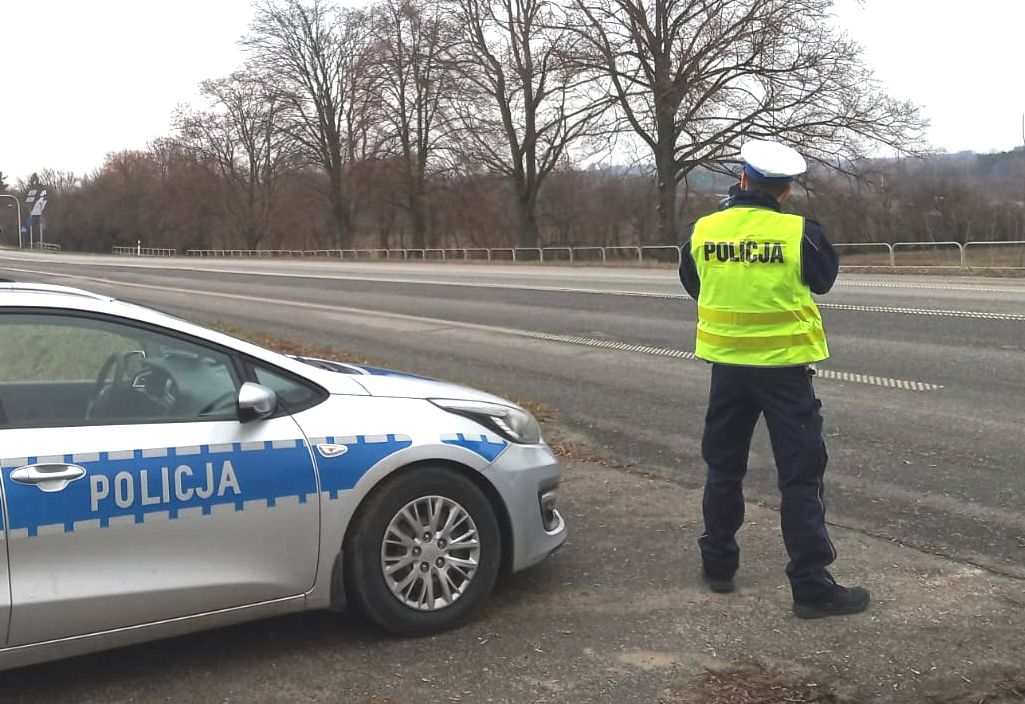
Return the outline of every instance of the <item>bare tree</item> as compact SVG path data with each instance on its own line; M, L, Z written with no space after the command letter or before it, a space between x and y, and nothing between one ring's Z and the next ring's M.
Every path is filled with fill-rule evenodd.
M357 187L348 178L352 162L366 156L375 116L373 110L377 100L368 64L367 29L364 15L358 11L341 10L324 0L265 0L257 6L250 33L243 41L250 53L251 64L272 83L291 111L291 135L301 146L308 161L322 169L327 176L336 247L351 245L355 216Z
M520 246L531 247L538 245L537 197L546 178L566 156L571 144L587 134L588 128L604 106L586 99L587 82L568 60L574 36L566 26L565 8L549 0L450 0L460 35L454 53L466 91L456 104L461 129L460 146L469 161L484 165L491 173L509 176L516 194Z
M373 9L376 40L375 63L382 76L383 113L394 149L404 165L402 177L402 206L409 214L412 227L412 247L422 248L428 245L427 211L428 168L449 132L442 106L451 103L455 80L449 57L454 37L452 25L441 17L441 7L436 0L383 0Z
M45 187L51 197L58 196L74 189L80 181L79 177L70 171L49 168L45 168L39 172L39 177L41 182Z
M860 47L834 28L831 0L572 0L579 16L571 25L586 44L579 63L608 81L617 104L621 129L635 135L653 154L658 184L659 231L662 242L677 243L676 187L697 166L721 167L737 159L741 142L754 138L776 138L791 143L813 158L840 168L863 156L870 145L883 145L899 151L920 149L923 123L914 105L897 101L880 92L863 60Z
M284 132L282 119L285 108L282 100L267 83L241 71L226 78L204 81L199 89L206 104L204 109L179 109L175 121L183 146L221 177L224 209L236 235L246 248L255 248L266 238L274 209L280 205L276 197L279 181L296 156L295 142Z

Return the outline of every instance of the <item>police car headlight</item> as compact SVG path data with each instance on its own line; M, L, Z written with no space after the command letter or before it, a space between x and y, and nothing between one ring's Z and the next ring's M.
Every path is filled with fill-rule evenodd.
M523 408L484 402L441 399L429 399L433 404L446 411L470 418L490 429L512 442L520 444L537 444L541 442L540 426L535 418Z

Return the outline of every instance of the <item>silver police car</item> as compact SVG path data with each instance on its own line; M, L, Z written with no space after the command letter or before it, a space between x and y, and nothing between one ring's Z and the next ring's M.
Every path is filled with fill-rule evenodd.
M457 624L485 599L500 573L528 568L553 552L566 538L566 526L555 505L560 469L531 414L508 401L476 390L399 373L325 360L288 357L153 310L73 288L0 282L0 541L0 669L306 609L340 608L351 601L383 628L403 634L425 633Z

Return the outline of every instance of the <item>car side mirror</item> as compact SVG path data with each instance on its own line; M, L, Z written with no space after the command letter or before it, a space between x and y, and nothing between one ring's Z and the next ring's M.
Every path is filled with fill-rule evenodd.
M265 418L273 414L276 408L277 401L275 392L269 388L253 382L246 382L240 387L237 404L238 420L243 423Z

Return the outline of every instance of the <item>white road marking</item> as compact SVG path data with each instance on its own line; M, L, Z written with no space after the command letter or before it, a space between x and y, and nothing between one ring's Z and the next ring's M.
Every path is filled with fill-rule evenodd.
M439 286L596 295L602 295L663 300L692 300L688 294L676 293L553 286L535 286L520 284L451 281L410 278L387 278L344 275L340 276L300 273L265 272L213 269L201 269L205 272L292 278L306 278L395 284ZM818 302L819 309L852 312L960 318L1017 322L1025 322L1025 314L1011 313L993 313L978 311L953 310L846 304ZM97 277L54 273L4 267L0 267L13 271L76 279L89 280L118 285L171 290L179 289L118 281ZM999 291L1014 293L1024 292L1011 289L979 288L949 288L942 286L932 287L922 284L896 284L880 283L879 287L898 288L924 288L934 290ZM838 285L859 286L874 286L875 282L838 282Z
M327 312L344 313L420 323L431 323L443 326L482 331L519 337L587 346L689 360L697 360L690 351L627 343L615 340L581 337L495 326L358 308L297 301L272 301L262 297L207 291L203 291L203 296L255 303L262 305L272 304ZM879 377L869 377L852 373L819 369L818 376L822 378L914 391L928 391L942 389L942 385ZM147 284L120 282L92 277L67 275L60 276L96 281L115 286L123 286L176 293L192 296L196 295L196 290ZM337 444L345 444L337 440ZM214 451L214 445L209 450Z
M981 292L1016 293L1022 293L1023 289L1019 288L958 284L896 282L849 281L841 278L837 280L835 285L843 287L907 289L952 291Z
M550 341L607 349L695 361L700 361L693 353L685 350L631 344L615 340L570 336L547 333L536 333L524 332L524 336ZM856 383L912 391L932 391L942 389L942 385L884 377L872 376L849 372L818 368L816 376L822 379Z
M498 274L511 277L529 277L539 273L554 278L562 276L578 276L590 270L577 268L545 266L532 270L529 264L514 265L453 262L394 262L364 263L323 260L279 260L275 263L288 263L294 266L314 266L324 270L324 265L338 267L338 274L306 272L292 270L268 271L265 267L272 265L276 260L236 260L238 264L247 263L259 266L229 266L207 265L208 260L193 260L171 259L134 261L129 259L87 255L85 265L121 269L131 268L152 271L185 271L280 277L347 280L371 282L469 286L564 291L588 293L604 293L602 289L568 289L560 287L532 287L528 285L471 283L414 278L402 278L348 274L354 268L377 270L389 269L401 271L419 270L478 271L488 275ZM954 283L902 281L853 281L841 276L835 285L847 287L882 288L982 292L1023 293L1025 289L1006 286ZM658 277L662 272L608 267L599 269L603 277L610 279L636 278L644 272ZM8 254L5 259L27 263L45 263L41 258L21 255L13 257ZM77 255L67 255L66 259L74 259ZM622 295L634 292L614 292Z
M1025 322L1025 314L1003 313L916 308L909 308L885 306L873 306L829 303L817 303L818 307L823 309L859 312L886 313L906 315L965 318L1008 321Z

